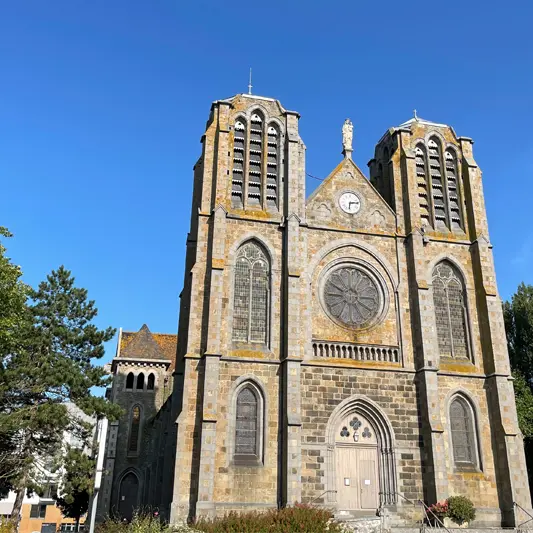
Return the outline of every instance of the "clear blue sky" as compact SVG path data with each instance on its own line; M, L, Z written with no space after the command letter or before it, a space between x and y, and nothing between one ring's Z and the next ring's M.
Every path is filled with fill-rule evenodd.
M22 0L2 3L0 22L0 222L16 234L8 244L11 257L24 268L26 282L36 285L51 269L64 264L97 302L100 312L98 323L136 331L145 321L153 331L175 332L189 219L192 168L200 153L200 140L212 101L246 91L249 66L254 68L254 93L279 98L285 107L301 112L300 130L307 148L307 172L324 178L340 161L340 127L347 116L355 126L355 161L365 172L375 144L387 128L411 118L414 107L422 118L451 124L458 134L474 138L475 157L484 171L484 186L501 296L508 299L520 281L533 282L532 196L533 192L533 144L531 130L533 115L533 50L532 39L533 1L493 2L474 0L444 4L424 1L312 1L224 2L149 0ZM108 345L107 360L114 354L115 341ZM308 180L308 195L319 182Z

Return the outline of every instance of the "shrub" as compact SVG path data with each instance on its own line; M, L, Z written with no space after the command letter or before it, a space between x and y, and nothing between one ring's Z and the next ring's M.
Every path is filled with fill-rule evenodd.
M343 533L344 529L342 525L334 521L332 513L324 509L299 504L294 506L278 510L270 510L262 513L258 512L238 513L232 512L222 517L212 519L200 518L194 525L194 529L207 533L291 533L295 532L302 533Z
M454 522L459 525L465 522L472 522L476 516L474 505L470 499L464 496L452 496L447 499L448 505L448 511L447 516Z
M2 517L0 517L0 533L16 533L17 527L16 528L16 523L15 521L8 518Z
M159 517L155 517L151 514L147 514L137 513L130 523L116 519L107 519L102 523L97 525L96 529L96 533L194 533L196 532L185 524L181 525L177 525L170 527L160 521ZM5 533L1 531L0 533Z

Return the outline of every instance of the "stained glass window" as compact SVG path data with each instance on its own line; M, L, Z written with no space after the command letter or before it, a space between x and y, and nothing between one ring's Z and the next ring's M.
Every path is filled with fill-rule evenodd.
M433 271L433 296L439 351L440 357L468 358L467 325L467 315L462 278L455 268L445 261L438 264Z
M130 426L130 433L129 444L128 448L129 452L138 452L139 450L140 420L141 422L141 410L139 406L134 406L132 410Z
M270 266L266 255L262 248L254 242L249 242L242 246L237 255L235 272L233 323L233 340L243 342L267 342L270 273Z
M450 408L450 421L453 449L454 462L458 465L467 465L476 466L477 462L475 449L476 445L475 438L472 412L466 401L461 398L455 398L452 402Z
M235 454L241 456L258 456L258 431L259 427L258 412L258 400L254 391L249 387L245 387L239 393L237 397L236 420L235 445Z

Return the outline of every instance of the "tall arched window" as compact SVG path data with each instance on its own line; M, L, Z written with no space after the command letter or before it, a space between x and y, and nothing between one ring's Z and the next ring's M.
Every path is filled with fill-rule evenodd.
M239 119L235 122L234 135L233 160L232 183L232 203L237 206L242 206L243 202L244 178L245 167L244 162L245 157L246 135L246 124L244 119Z
M435 221L435 227L444 226L448 226L448 220L444 189L442 165L442 155L439 141L433 138L428 141L429 155L429 172L431 180L433 206Z
M140 373L137 377L137 380L136 389L141 390L145 389L144 388L144 373Z
M133 389L134 383L134 376L133 372L131 372L127 375L126 382L126 389Z
M280 152L279 148L280 144L280 135L279 130L276 125L269 125L267 132L268 155L267 158L267 187L266 198L268 207L277 207L280 170Z
M427 157L425 147L422 145L418 145L415 149L416 172L417 176L417 187L419 202L421 221L422 226L429 226L432 224L431 220L432 220L429 195L429 190L427 174Z
M251 204L261 205L262 201L262 170L263 148L263 126L264 120L261 113L255 111L251 117L250 125L249 148L248 171L248 203Z
M130 428L128 446L128 452L131 454L137 454L139 451L140 428L141 424L141 408L138 404L132 408L130 419Z
M266 254L260 245L253 241L245 243L239 250L236 258L235 273L233 319L233 340L240 342L250 342L267 343L269 304L270 265Z
M479 454L477 448L477 441L475 433L475 423L473 411L470 405L464 398L457 396L452 401L450 405L450 424L454 463L458 467L478 467L479 459Z
M262 460L262 425L263 411L262 398L258 390L253 385L247 384L238 393L236 400L235 419L235 436L234 459L235 463L250 463L255 464Z
M150 373L147 380L147 390L154 390L155 386L155 375L152 373Z
M466 299L462 277L458 270L447 261L443 261L434 268L432 277L433 295L439 351L440 357L469 358L468 342L468 327Z
M448 149L445 153L445 163L446 175L447 191L449 207L449 216L452 230L463 228L462 221L460 203L460 193L458 185L458 181L457 162L455 154L452 150Z

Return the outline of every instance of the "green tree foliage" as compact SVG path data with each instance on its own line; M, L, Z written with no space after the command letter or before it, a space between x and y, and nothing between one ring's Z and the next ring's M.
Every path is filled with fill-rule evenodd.
M87 512L94 482L95 461L85 454L82 450L75 448L68 448L63 465L64 473L61 488L61 496L56 501L64 516L75 519L77 525L76 530L78 530L80 518Z
M517 291L512 297L511 302L504 302L504 316L510 361L512 369L520 372L529 384L533 383L533 286L522 283L518 287Z
M6 247L0 242L0 362L0 382L5 382L4 369L4 362L15 352L19 349L25 336L25 332L31 319L26 303L30 290L28 286L22 282L22 271L18 266L14 265L6 254ZM17 448L17 435L15 430L10 431L0 431L0 496L5 496L7 492L13 488L13 483L16 476L16 472L21 465L16 454ZM0 226L0 237L6 239L12 236L6 228ZM4 402L4 397L0 394L0 411L4 412L7 408Z
M519 426L525 439L533 439L533 392L531 387L522 375L517 371L513 372L514 380L514 386L516 403Z
M95 417L106 416L112 420L120 416L120 408L101 397L91 395L91 388L107 386L110 379L102 367L92 363L104 355L104 343L112 338L115 331L111 328L100 330L93 322L97 315L95 302L88 299L87 290L75 286L75 280L70 271L63 267L51 272L36 290L28 289L20 280L21 272L6 258L3 246L0 251L0 349L2 358L0 368L0 489L2 484L2 457L11 471L8 482L18 491L12 517L18 517L25 491L38 489L39 473L61 450L64 430L71 431L84 443L91 430L86 421L66 406L72 402L87 415ZM5 237L10 234L3 228L0 235Z
M503 308L509 354L511 366L515 380L514 384L517 413L520 429L524 437L524 442L530 487L533 488L533 286L521 283L510 302L505 302Z

